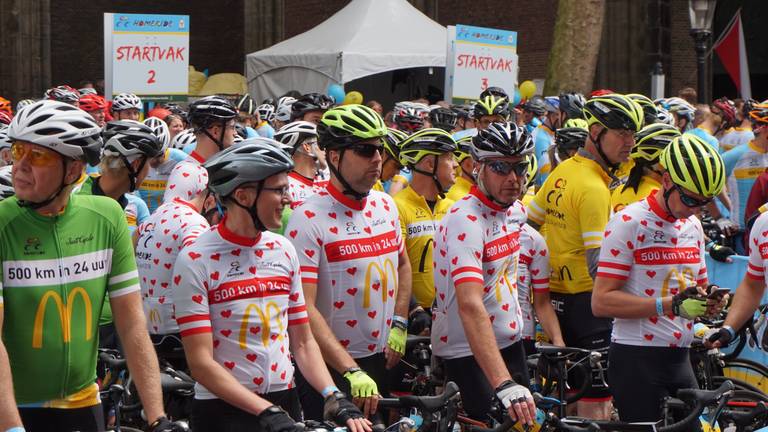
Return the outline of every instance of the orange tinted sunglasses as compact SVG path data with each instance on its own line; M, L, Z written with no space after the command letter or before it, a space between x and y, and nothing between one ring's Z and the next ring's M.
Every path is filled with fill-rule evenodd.
M26 161L33 166L50 166L56 163L60 160L60 156L54 152L46 149L36 148L34 145L17 142L11 145L11 153L14 163L17 163L26 157Z

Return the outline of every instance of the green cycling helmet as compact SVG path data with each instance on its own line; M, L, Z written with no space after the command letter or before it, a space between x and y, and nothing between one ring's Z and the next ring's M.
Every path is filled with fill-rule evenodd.
M404 140L400 146L400 161L403 166L412 166L416 164L423 158L428 155L440 155L446 153L454 153L458 148L451 134L441 129L435 128L427 128L416 132Z
M640 130L644 120L644 113L640 105L628 97L620 94L609 94L595 97L587 101L584 108L584 113L589 127L597 123L608 129L620 129L629 130L636 132Z
M466 135L456 141L457 149L454 153L454 157L459 164L463 162L466 158L471 157L471 151L472 135Z
M356 104L351 104L333 108L325 112L317 128L319 137L318 144L322 150L346 147L362 141L376 138L382 139L387 136L388 130L379 114L367 106Z
M697 136L690 134L683 134L672 141L662 152L660 159L660 163L670 174L673 183L690 191L706 197L714 197L722 191L725 183L725 169L723 161L717 150L712 147Z
M473 111L474 117L476 119L486 116L500 115L506 119L509 117L510 111L508 98L492 95L488 95L476 101Z
M678 129L672 126L661 123L653 123L645 127L635 134L636 143L631 152L630 157L635 160L640 160L647 161L646 165L652 165L657 163L662 152L673 140L681 135Z

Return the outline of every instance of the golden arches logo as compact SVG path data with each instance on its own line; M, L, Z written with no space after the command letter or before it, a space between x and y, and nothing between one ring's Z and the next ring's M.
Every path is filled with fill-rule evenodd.
M62 331L63 342L68 343L71 339L71 333L72 313L75 297L79 295L82 300L85 310L85 341L92 339L92 306L91 301L85 289L81 287L76 287L69 292L66 303L63 303L62 299L58 293L52 290L47 291L42 297L40 301L35 315L33 331L32 347L37 349L42 348L43 342L43 328L48 301L49 299L53 299L58 313Z
M693 270L686 267L680 272L674 268L670 270L665 278L662 288L661 296L664 297L670 295L670 284L673 279L677 282L679 292L685 290L689 285L689 280L695 283L696 279Z
M159 310L156 308L152 308L149 313L149 318L150 322L154 324L158 324L161 322L161 318Z
M282 321L280 308L275 302L269 301L266 305L263 310L258 305L250 304L246 307L240 330L239 339L239 343L241 350L245 350L247 346L246 340L249 328L251 312L254 311L258 314L261 324L262 341L264 346L268 346L271 333L271 328L269 312L273 307L279 330L278 340L282 340L285 328Z
M381 291L382 302L386 304L388 291L388 283L389 279L387 271L392 270L393 289L397 287L397 274L396 269L393 263L390 259L385 259L383 268L376 262L372 262L368 265L364 279L363 308L370 308L370 291L372 288L371 282L372 270L376 269L382 282Z
M498 274L497 280L494 286L496 299L499 304L502 302L501 291L501 284L502 280L505 281L509 290L510 294L514 296L513 285L508 277L508 270L511 262L514 266L512 273L516 281L517 276L518 266L518 260L509 260Z

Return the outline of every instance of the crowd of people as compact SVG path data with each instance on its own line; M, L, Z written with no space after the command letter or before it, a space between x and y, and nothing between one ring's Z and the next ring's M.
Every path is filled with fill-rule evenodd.
M768 181L768 103L722 99L696 105L680 97L657 99L605 90L531 98L514 106L504 88L488 87L469 105L421 100L397 102L388 112L377 102L342 105L324 93L291 94L257 103L251 96L206 96L187 104L146 105L137 95L122 93L107 101L93 89L61 86L48 90L40 100L0 101L0 259L3 263L0 302L0 431L105 430L95 366L99 346L124 352L151 431L179 430L163 411L157 355L191 372L196 382L191 424L193 431L246 430L293 431L299 419L332 420L354 432L371 431L379 397L389 395L392 376L405 352L408 335L428 335L446 379L458 383L466 415L484 421L495 398L520 423L533 423L536 415L526 356L536 352L536 341L609 352L608 386L595 384L576 407L580 416L607 420L615 407L622 421L657 421L662 415L659 400L681 388L697 387L688 355L695 319L720 313L729 296L708 282L705 254L724 262L737 253L749 256L749 267L724 327L710 337L710 345L725 345L756 308L765 287ZM718 230L716 239L701 226L705 216Z

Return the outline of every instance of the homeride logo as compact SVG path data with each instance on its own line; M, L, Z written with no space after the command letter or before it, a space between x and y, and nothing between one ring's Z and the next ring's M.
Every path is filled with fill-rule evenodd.
M58 315L64 343L69 343L71 339L71 334L72 312L76 297L81 298L85 311L85 341L92 339L92 306L91 301L85 289L81 287L76 287L69 292L65 304L58 292L51 290L46 291L39 302L35 316L33 330L32 347L38 349L42 348L43 344L43 332L48 300L53 299Z

